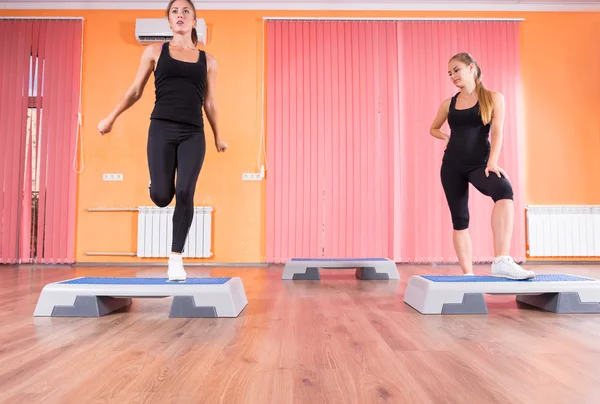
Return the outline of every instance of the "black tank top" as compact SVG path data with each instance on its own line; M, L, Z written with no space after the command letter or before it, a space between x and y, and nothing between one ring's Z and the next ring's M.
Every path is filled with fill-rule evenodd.
M450 139L444 154L443 161L462 164L471 165L487 164L490 150L489 135L491 123L484 125L480 114L479 102L470 108L462 110L455 108L456 100L459 94L458 92L451 100L448 115L448 123L451 130Z
M201 127L204 125L203 121L202 108L206 89L207 73L206 53L201 50L197 63L180 61L171 57L168 42L162 45L160 57L154 72L155 92L156 98L154 108L151 115L151 119L160 119L189 124Z

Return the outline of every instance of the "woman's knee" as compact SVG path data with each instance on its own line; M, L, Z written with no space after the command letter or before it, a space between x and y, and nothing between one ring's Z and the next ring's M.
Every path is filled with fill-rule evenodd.
M453 229L458 231L468 229L469 225L469 218L470 220L468 213L462 213L458 214L452 214L452 219Z
M450 201L449 205L453 227L454 230L464 230L468 229L470 220L470 215L468 207L468 202L465 198L461 200L456 200Z
M465 230L468 229L469 225L469 221L468 219L460 218L459 220L455 221L453 219L453 229L457 231Z
M166 190L158 190L154 187L150 187L150 196L155 205L162 208L168 206L171 202L173 198L173 193Z
M492 190L491 196L494 202L505 199L514 199L514 194L511 183L507 179L503 178L502 180L497 182L494 186Z
M184 188L180 189L177 189L175 195L176 193L176 200L178 204L189 207L193 207L193 200L194 194L193 190L189 190Z

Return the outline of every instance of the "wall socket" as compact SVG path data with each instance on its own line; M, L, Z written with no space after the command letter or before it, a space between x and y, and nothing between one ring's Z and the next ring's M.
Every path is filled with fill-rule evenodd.
M107 173L103 174L103 181L123 181L123 174L121 173Z
M247 181L258 181L262 180L261 174L259 173L243 173L242 176L242 180Z
M264 165L261 165L259 173L243 173L242 176L242 180L245 181L259 181L265 178L265 169Z

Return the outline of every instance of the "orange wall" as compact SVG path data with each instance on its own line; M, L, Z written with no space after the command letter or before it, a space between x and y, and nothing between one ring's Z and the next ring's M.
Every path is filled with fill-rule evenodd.
M206 50L216 56L219 66L217 89L220 131L230 147L225 154L216 154L211 131L207 131L207 154L196 193L195 204L215 207L214 262L264 262L265 182L241 182L241 172L256 171L260 142L262 16L435 17L523 17L522 53L525 111L526 202L533 204L600 204L600 166L596 163L600 150L600 125L596 115L600 112L600 54L597 50L597 40L600 36L600 13L521 13L309 12L208 11L200 13L209 25L209 43ZM134 40L135 19L141 17L163 17L162 11L2 11L0 15L81 16L85 18L83 90L83 144L85 168L79 178L77 223L76 260L80 262L139 261L134 257L87 256L85 252L136 252L136 214L131 212L115 213L86 212L89 207L132 207L152 204L147 192L148 176L146 156L146 139L154 88L151 80L141 101L120 117L111 134L101 137L96 130L97 122L109 112L124 93L134 76L142 49ZM102 182L102 173L124 173L124 181L120 183Z

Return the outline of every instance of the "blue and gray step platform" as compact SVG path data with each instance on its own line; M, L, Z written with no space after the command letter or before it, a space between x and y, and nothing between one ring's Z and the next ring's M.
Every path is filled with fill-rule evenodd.
M422 314L488 314L488 309L483 295L515 295L519 305L527 305L558 314L577 313L600 313L600 281L596 279L566 274L540 274L529 280L514 280L492 276L467 276L415 275L410 277L405 293L404 302Z
M361 280L398 280L400 279L397 267L394 261L387 258L291 258L286 262L282 276L282 280L321 280L319 269L355 269L355 277Z
M130 305L133 298L160 298L173 297L169 318L237 317L248 303L243 284L240 278L235 277L223 278L190 278L182 282L172 282L165 278L80 277L46 285L41 292L33 316L45 317L100 317Z

